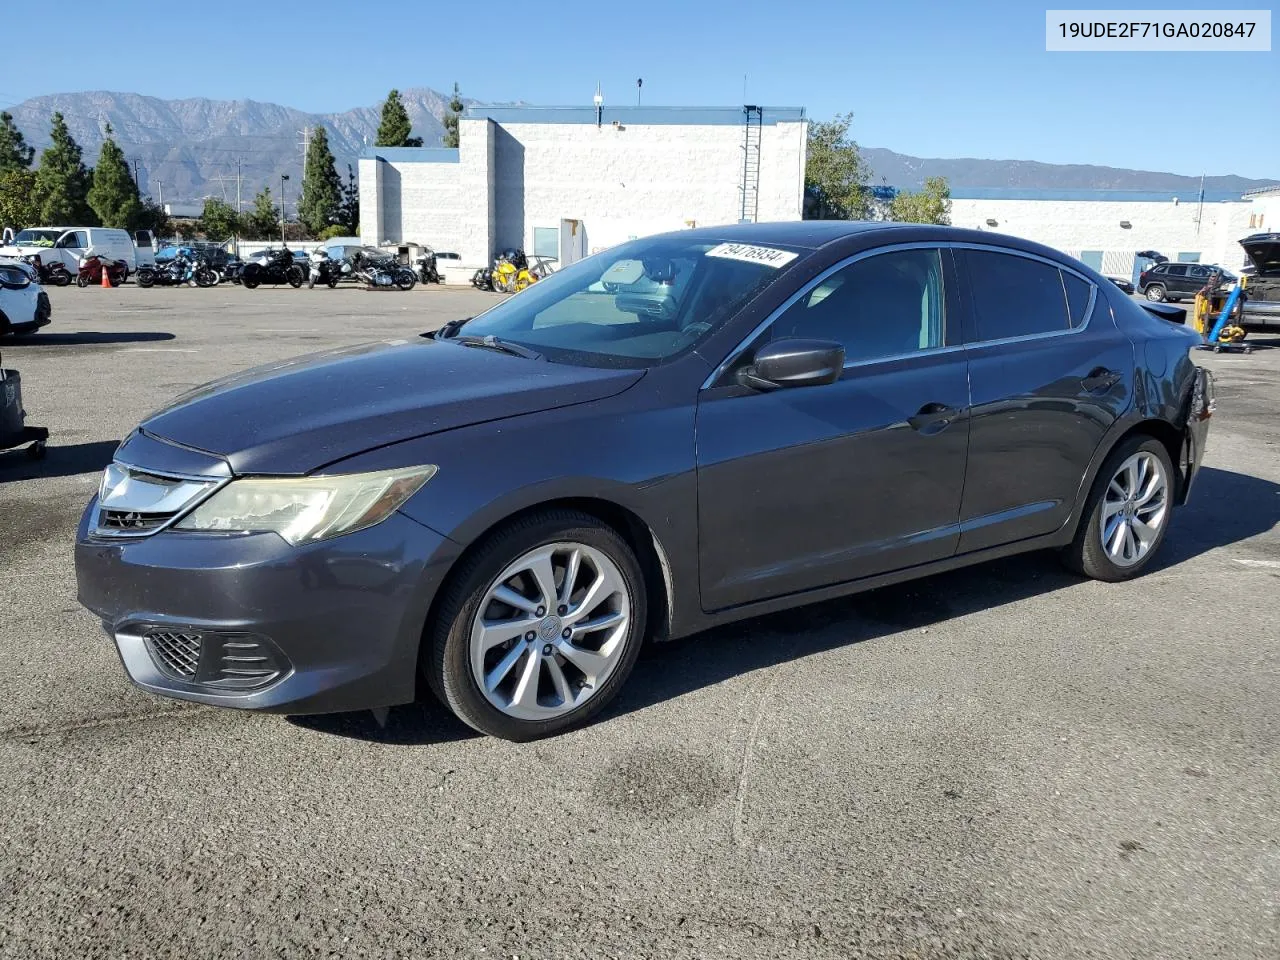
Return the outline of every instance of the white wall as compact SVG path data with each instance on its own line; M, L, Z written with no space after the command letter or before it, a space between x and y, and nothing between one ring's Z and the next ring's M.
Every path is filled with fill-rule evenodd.
M621 243L632 237L685 228L691 222L698 226L737 223L741 212L743 126L739 125L645 125L514 123L501 126L497 139L497 161L495 246L518 245L532 251L534 227L558 227L561 219L581 220L587 232L588 252ZM787 122L762 127L759 220L800 220L802 211L804 152L807 128L805 122Z
M1217 264L1235 272L1247 261L1236 241L1249 234L1250 203L1244 201L1206 202L1201 213L1195 198L1183 201L1146 202L1126 201L952 199L951 219L952 225L1010 234L1042 243L1077 257L1084 251L1103 251L1103 272L1130 277L1135 251L1153 249L1175 260L1182 253L1198 253L1200 262ZM998 226L987 226L986 219L994 219ZM1122 220L1132 224L1128 229L1120 226Z
M495 123L488 118L461 119L459 163L360 159L361 239L369 243L411 241L459 252L468 267L487 264L496 250L517 245L532 253L535 227L559 227L561 219L579 220L586 231L588 252L617 244L632 237L696 226L736 223L740 216L744 128L739 124L640 124L616 126L575 123ZM807 124L801 120L762 126L758 220L796 220L801 219Z

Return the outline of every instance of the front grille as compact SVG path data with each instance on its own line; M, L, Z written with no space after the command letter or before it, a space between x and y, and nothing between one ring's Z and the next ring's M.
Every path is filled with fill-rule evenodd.
M103 509L99 511L98 526L99 530L117 530L138 533L158 529L168 523L177 513L142 513L134 511Z
M288 660L269 639L252 634L153 627L143 634L151 658L161 672L174 679L216 688L244 690L265 686L284 676L290 669Z
M203 643L203 636L198 633L159 631L152 631L146 635L147 644L157 665L167 674L181 680L194 680L200 666Z

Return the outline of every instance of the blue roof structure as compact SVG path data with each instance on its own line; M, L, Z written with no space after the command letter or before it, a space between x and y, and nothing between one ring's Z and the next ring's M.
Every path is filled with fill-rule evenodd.
M620 105L605 104L602 108L602 121L607 124L617 121L623 125L742 125L744 121L744 108L740 106L723 106L719 107ZM535 106L531 105L503 106L474 105L466 108L463 117L470 119L488 119L500 124L511 123L594 124L598 121L595 106ZM806 119L804 107L766 107L762 108L762 125L775 125L780 122L798 122Z
M359 155L364 159L376 159L389 162L459 163L459 152L458 148L433 147L368 147Z

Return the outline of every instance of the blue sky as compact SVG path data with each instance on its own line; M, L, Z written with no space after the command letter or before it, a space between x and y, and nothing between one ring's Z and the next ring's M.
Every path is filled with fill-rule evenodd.
M0 107L42 93L103 89L171 97L252 98L324 113L378 102L390 87L429 86L444 92L457 80L466 95L487 101L520 99L541 104L588 103L599 80L610 103L635 103L637 76L647 104L716 105L742 103L744 73L749 103L805 106L814 118L852 110L857 141L914 155L1035 160L1280 179L1280 127L1274 119L1280 53L1048 53L1043 49L1046 5L1004 0L958 4L721 0L556 2L521 10L521 3L475 5L448 0L390 4L314 1L201 7L116 2L105 22L94 13L61 19L57 39L12 42L16 38L48 38L48 12L39 4L9 4L0 49ZM1151 116L1170 118L1158 98L1173 91L1195 94L1179 123L1202 123L1213 109L1219 117L1214 132L1201 138L1187 130L1144 132ZM1254 119L1230 133L1228 125L1248 111ZM1212 7L1162 1L1165 9ZM123 35L105 23L129 25Z

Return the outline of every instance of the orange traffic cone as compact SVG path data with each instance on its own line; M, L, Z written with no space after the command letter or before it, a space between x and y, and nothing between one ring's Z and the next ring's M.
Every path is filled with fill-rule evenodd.
M110 289L113 286L110 282L108 267L104 264L102 265L101 282L101 287Z

